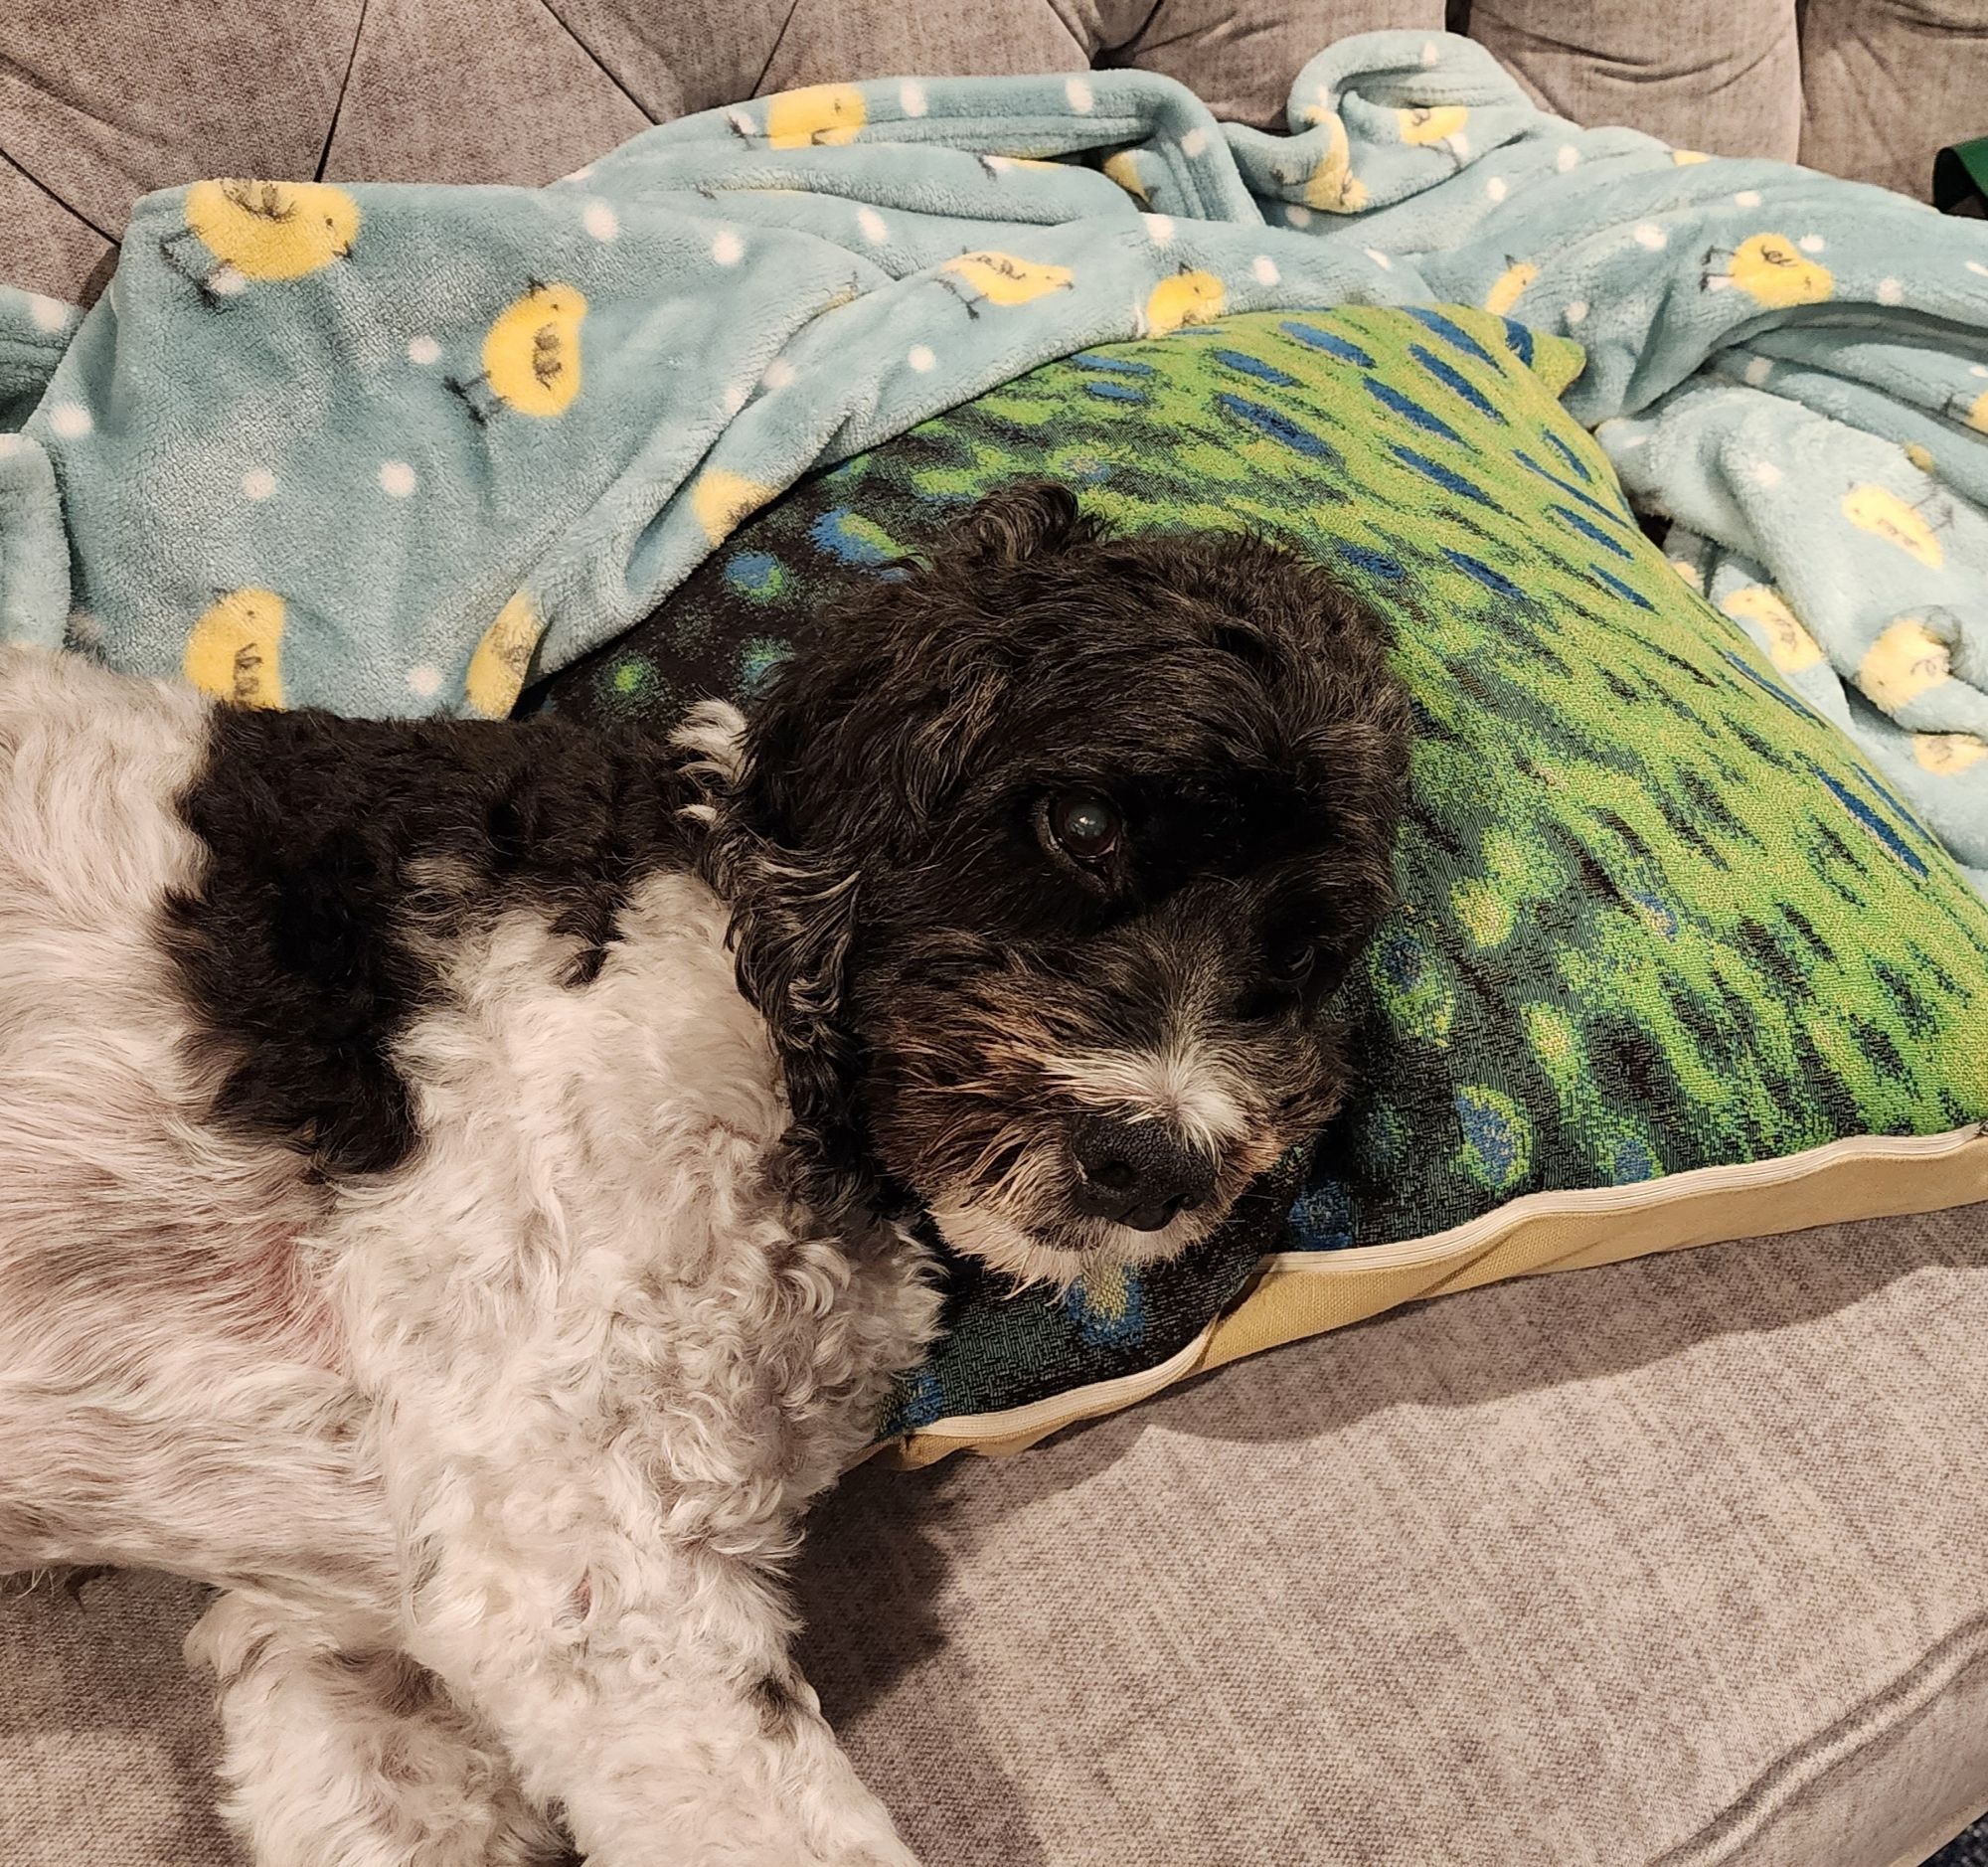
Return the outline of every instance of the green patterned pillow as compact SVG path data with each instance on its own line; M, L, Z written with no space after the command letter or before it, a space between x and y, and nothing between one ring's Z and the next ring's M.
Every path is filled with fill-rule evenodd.
M1418 715L1410 809L1397 859L1403 903L1348 987L1365 1090L1315 1152L1182 1263L1014 1299L961 1277L947 1339L901 1392L890 1431L918 1436L914 1456L962 1443L1019 1443L1227 1356L1470 1280L1873 1211L1930 1207L1988 1193L1977 1123L1988 1114L1988 912L1903 802L1783 683L1742 626L1709 607L1639 531L1601 454L1555 399L1582 365L1578 348L1478 310L1249 314L1054 363L800 486L738 533L650 623L551 681L545 702L568 712L672 714L706 693L744 695L829 603L928 545L967 501L1015 476L1056 477L1122 529L1254 527L1319 557L1393 621Z

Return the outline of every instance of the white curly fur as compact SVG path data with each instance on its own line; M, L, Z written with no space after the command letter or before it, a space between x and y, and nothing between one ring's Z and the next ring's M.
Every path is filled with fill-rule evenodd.
M188 1645L220 1677L229 1808L263 1867L500 1867L558 1858L557 1817L594 1867L900 1867L911 1860L884 1809L857 1781L785 1653L791 1624L778 1577L805 1503L859 1447L891 1372L915 1358L936 1320L916 1248L896 1233L835 1237L768 1179L787 1108L764 1026L734 986L723 903L688 875L643 883L593 985L562 986L574 944L523 909L447 954L449 992L409 1030L396 1062L414 1086L423 1144L407 1168L334 1191L308 1178L294 1154L217 1129L177 981L157 939L161 904L201 860L172 805L203 758L205 702L60 657L0 651L0 1571L76 1562L168 1566L225 1591Z

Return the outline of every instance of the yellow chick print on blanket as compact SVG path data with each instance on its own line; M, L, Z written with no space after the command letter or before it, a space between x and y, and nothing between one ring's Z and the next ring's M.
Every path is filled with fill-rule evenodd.
M1350 142L1345 125L1337 113L1319 108L1310 112L1314 125L1325 128L1328 148L1304 183L1303 204L1319 211L1344 214L1357 213L1369 203L1368 189L1351 172Z
M1101 166L1103 174L1143 207L1150 206L1150 192L1141 179L1135 161L1129 151L1119 151L1105 158Z
M1902 549L1928 569L1940 570L1945 553L1934 527L1920 511L1882 485L1867 482L1854 486L1841 502L1844 516L1856 526Z
M1941 776L1953 776L1971 768L1988 755L1988 743L1973 734L1958 733L1954 734L1918 734L1913 737L1912 744L1915 763L1927 772Z
M1988 390L1974 396L1957 395L1949 399L1944 411L1948 419L1958 421L1978 431L1988 432Z
M1753 235L1729 252L1715 248L1708 255L1701 282L1706 290L1739 289L1767 309L1781 309L1826 301L1833 293L1834 279L1829 269L1803 253L1795 243L1779 233ZM1716 263L1724 257L1724 270Z
M1432 146L1444 143L1465 129L1470 111L1461 105L1408 107L1398 109L1397 116L1402 141L1413 146Z
M1207 271L1184 268L1171 277L1161 281L1148 296L1142 311L1140 334L1146 337L1167 335L1188 325L1208 322L1222 315L1226 305L1226 287L1220 278Z
M980 303L991 303L997 306L1018 306L1073 285L1075 276L1069 267L1031 260L997 251L979 251L962 254L940 265L937 281L958 298L971 317L978 318Z
M188 682L215 698L240 706L275 709L283 705L279 655L286 607L283 597L265 589L248 588L222 594L201 616L187 638L181 669Z
M508 717L524 684L530 664L545 625L531 596L521 590L508 600L478 641L465 674L465 693L471 712L489 720Z
M1823 661L1823 649L1776 591L1764 585L1749 585L1734 591L1721 600L1720 607L1729 615L1755 623L1766 636L1768 654L1776 669L1785 674L1798 673Z
M776 149L851 143L867 120L867 105L861 92L851 85L824 85L777 93L767 101L766 132L769 145Z
M1876 706L1893 715L1924 692L1950 678L1950 647L1917 618L1905 618L1893 624L1880 635L1867 652L1856 676L1857 685Z
M1524 261L1514 261L1508 265L1493 284L1485 298L1485 308L1497 316L1508 315L1523 294L1539 275L1538 264Z
M581 388L580 327L588 309L585 296L570 284L533 282L527 293L507 307L492 324L481 347L482 373L469 379L447 378L445 383L480 426L504 406L540 420L561 416L570 408Z
M772 498L776 489L729 469L713 467L701 473L688 491L691 508L710 544L721 543L743 520Z
M186 191L186 227L160 241L161 255L172 267L193 282L209 305L245 289L249 281L288 281L302 278L351 255L362 218L357 203L345 191L326 184L216 180L196 183Z

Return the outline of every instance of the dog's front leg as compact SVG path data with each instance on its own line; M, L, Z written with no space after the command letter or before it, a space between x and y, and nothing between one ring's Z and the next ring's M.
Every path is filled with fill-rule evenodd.
M641 1472L573 1446L569 1456L487 1463L415 1458L403 1465L395 1489L417 1501L405 1519L411 1650L500 1734L530 1794L561 1812L591 1867L915 1867L882 1805L859 1782L786 1653L790 1622L781 1588L764 1564L716 1548L708 1534L684 1536Z

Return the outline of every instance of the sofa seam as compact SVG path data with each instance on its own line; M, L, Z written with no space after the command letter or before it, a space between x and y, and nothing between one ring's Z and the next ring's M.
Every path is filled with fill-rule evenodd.
M768 76L777 59L802 4L802 0L790 0L787 9L769 47L764 61L748 91L749 96L756 97L761 94Z
M645 121L654 124L659 120L628 87L597 52L586 43L550 0L539 0L540 7L573 44L637 111Z
M37 191L80 224L114 248L121 247L121 238L112 235L89 218L53 187L42 180L4 149L0 149L0 161L20 175Z
M370 0L360 0L353 38L338 91L334 100L312 179L321 182L324 178L349 87L362 44Z

